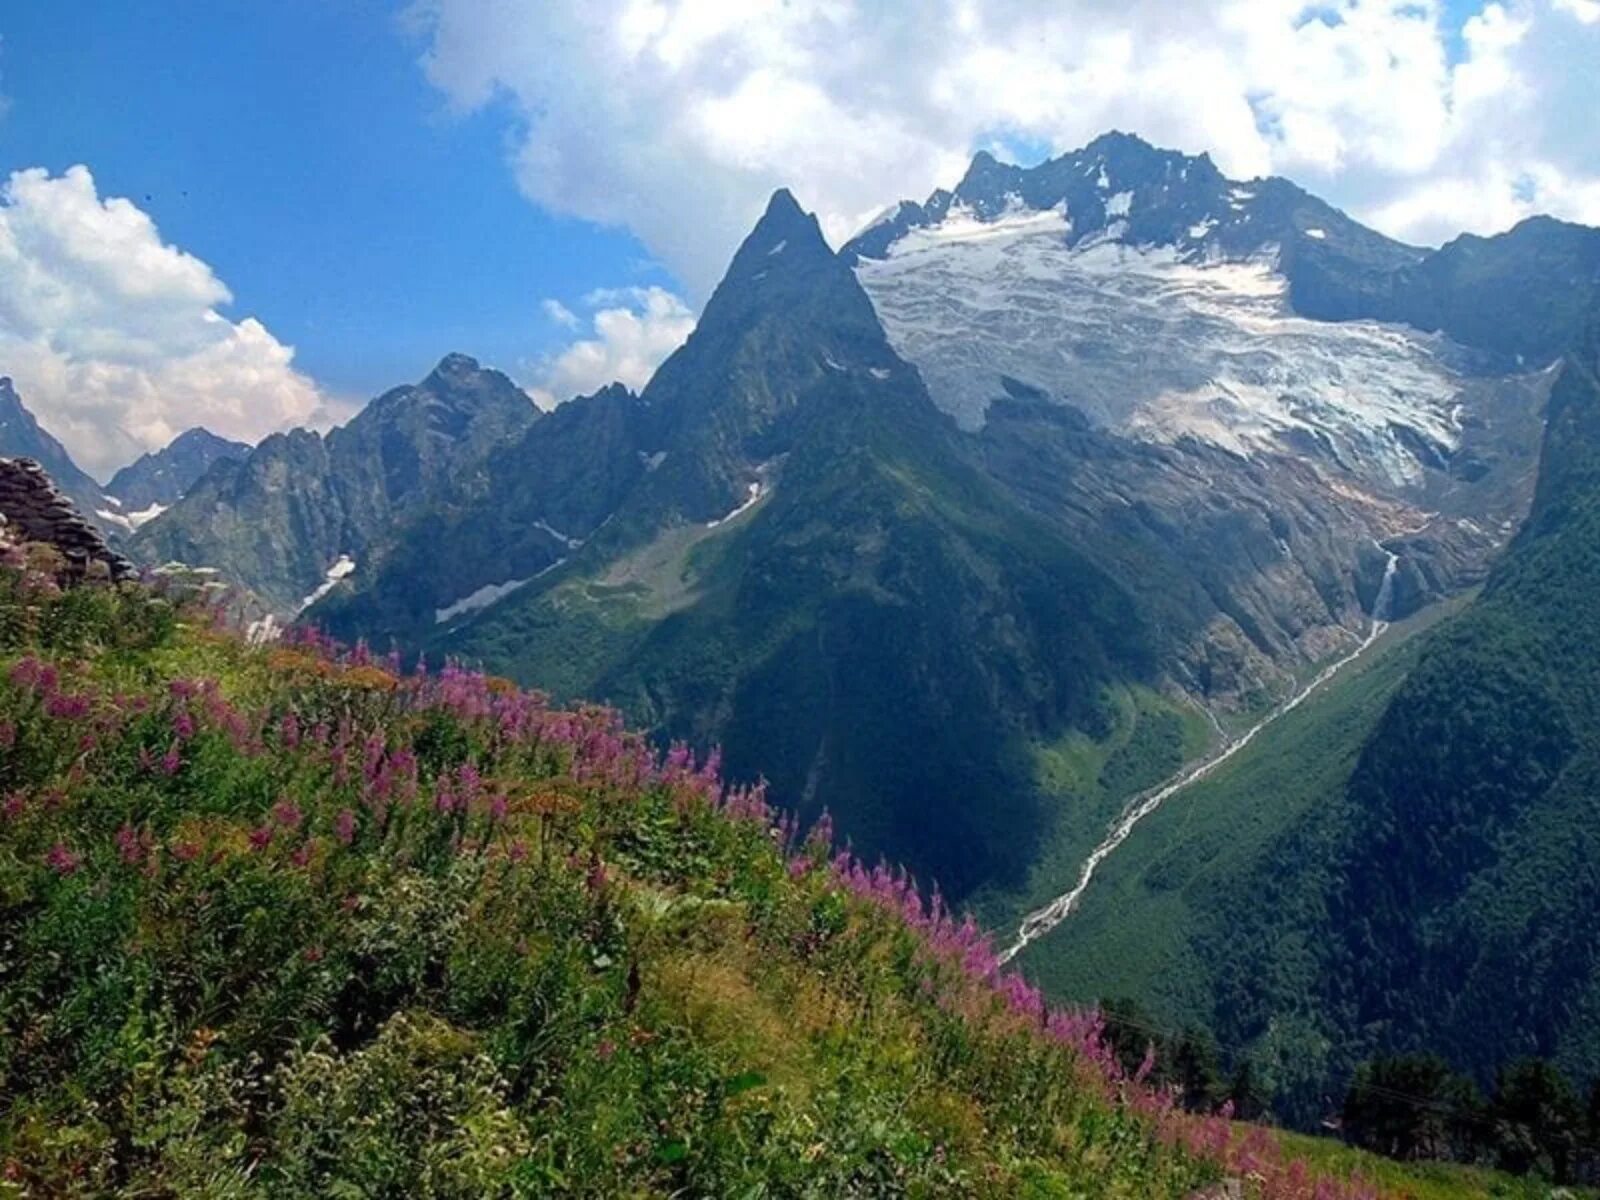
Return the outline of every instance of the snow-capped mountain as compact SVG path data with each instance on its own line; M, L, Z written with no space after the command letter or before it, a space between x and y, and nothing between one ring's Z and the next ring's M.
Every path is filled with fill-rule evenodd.
M1445 337L1375 320L1317 320L1350 278L1377 270L1397 272L1421 260L1424 253L1381 237L1282 179L1230 182L1208 160L1157 150L1127 135L1107 135L1080 151L1025 170L980 154L954 192L937 191L922 205L904 201L845 247L897 351L920 369L935 401L968 428L977 428L1009 378L1081 410L1097 424L1123 434L1165 442L1195 437L1245 457L1260 451L1313 455L1364 480L1395 487L1421 484L1425 468L1447 461L1461 446L1464 395L1479 364Z

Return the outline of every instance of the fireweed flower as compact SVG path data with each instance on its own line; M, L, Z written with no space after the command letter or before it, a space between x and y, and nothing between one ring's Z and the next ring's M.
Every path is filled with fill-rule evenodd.
M116 836L116 843L120 860L126 865L137 865L142 859L144 849L136 832L131 824L124 823L118 830Z
M61 842L56 842L44 856L45 864L58 875L65 876L75 873L81 865L80 857Z
M356 816L350 808L345 808L340 811L335 820L334 827L335 835L342 844L349 846L353 841L356 830Z
M91 705L90 698L86 695L58 692L48 696L45 702L45 713L54 720L80 720L88 715Z

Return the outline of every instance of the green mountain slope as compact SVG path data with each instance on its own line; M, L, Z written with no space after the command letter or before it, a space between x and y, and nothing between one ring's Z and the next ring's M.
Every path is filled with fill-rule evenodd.
M1583 351L1569 356L1550 402L1544 465L1530 518L1471 610L1442 634L1386 712L1351 782L1351 798L1363 814L1364 855L1352 855L1345 869L1345 905L1332 907L1337 964L1365 963L1361 974L1344 976L1343 1000L1356 1026L1384 1044L1413 1044L1425 1037L1454 1059L1486 1074L1506 1047L1554 1056L1585 1078L1600 1073L1600 944L1592 919L1600 907L1600 822L1600 646L1590 605L1600 586L1600 338L1592 334Z
M1119 1070L1093 1015L1047 1010L1036 991L998 971L983 937L888 872L832 856L824 834L801 840L756 791L731 789L681 749L662 757L603 709L560 710L499 680L456 669L415 677L313 640L254 650L216 626L213 613L128 586L60 589L0 546L0 1153L0 1195L408 1196L1193 1197L1232 1175L1258 1200L1374 1200L1372 1189L1318 1179L1284 1157L1266 1131L1180 1115Z

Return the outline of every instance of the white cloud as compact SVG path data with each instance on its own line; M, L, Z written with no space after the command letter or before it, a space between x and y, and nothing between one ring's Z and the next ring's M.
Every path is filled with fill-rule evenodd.
M643 388L659 364L686 339L696 323L693 313L680 298L658 286L644 288L598 289L584 296L583 306L590 310L590 326L595 337L577 340L542 362L535 371L537 383L529 390L541 407L548 409L575 396L590 393L610 383L618 381L637 391ZM552 305L571 319L570 327L576 328L581 324L578 317L558 301L546 300L546 311L553 314ZM564 318L555 317L560 324L569 324Z
M254 317L232 322L216 311L233 297L205 262L163 242L151 218L126 199L100 198L89 169L77 165L56 178L38 168L14 172L0 191L0 374L11 374L25 403L86 470L102 478L143 451L158 448L192 425L203 424L220 435L251 441L286 426L321 422L330 416L326 399L310 380L292 368L293 349L280 342Z
M1519 0L1487 5L1459 31L1448 29L1440 0L1196 0L1177 9L1169 0L929 0L926 4L884 5L859 0L419 0L413 12L427 40L424 69L455 107L465 111L504 97L521 116L513 168L526 195L550 210L631 229L703 299L773 187L791 185L837 241L889 201L954 182L972 149L999 137L1070 149L1115 126L1192 153L1207 149L1229 174L1286 173L1397 236L1437 239L1463 228L1494 229L1536 208L1591 221L1598 168L1592 82L1600 68L1600 0ZM1465 56L1448 52L1457 31Z
M553 322L567 329L575 330L581 326L580 318L569 308L556 298L546 298L541 302L541 306L547 317Z

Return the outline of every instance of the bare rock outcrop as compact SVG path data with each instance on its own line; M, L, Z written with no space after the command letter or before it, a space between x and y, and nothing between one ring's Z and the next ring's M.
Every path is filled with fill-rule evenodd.
M59 490L41 465L32 459L0 457L0 518L10 535L22 541L50 544L63 556L69 578L83 578L95 563L101 563L115 580L133 575L133 565L109 546L101 532L84 518L73 503Z

